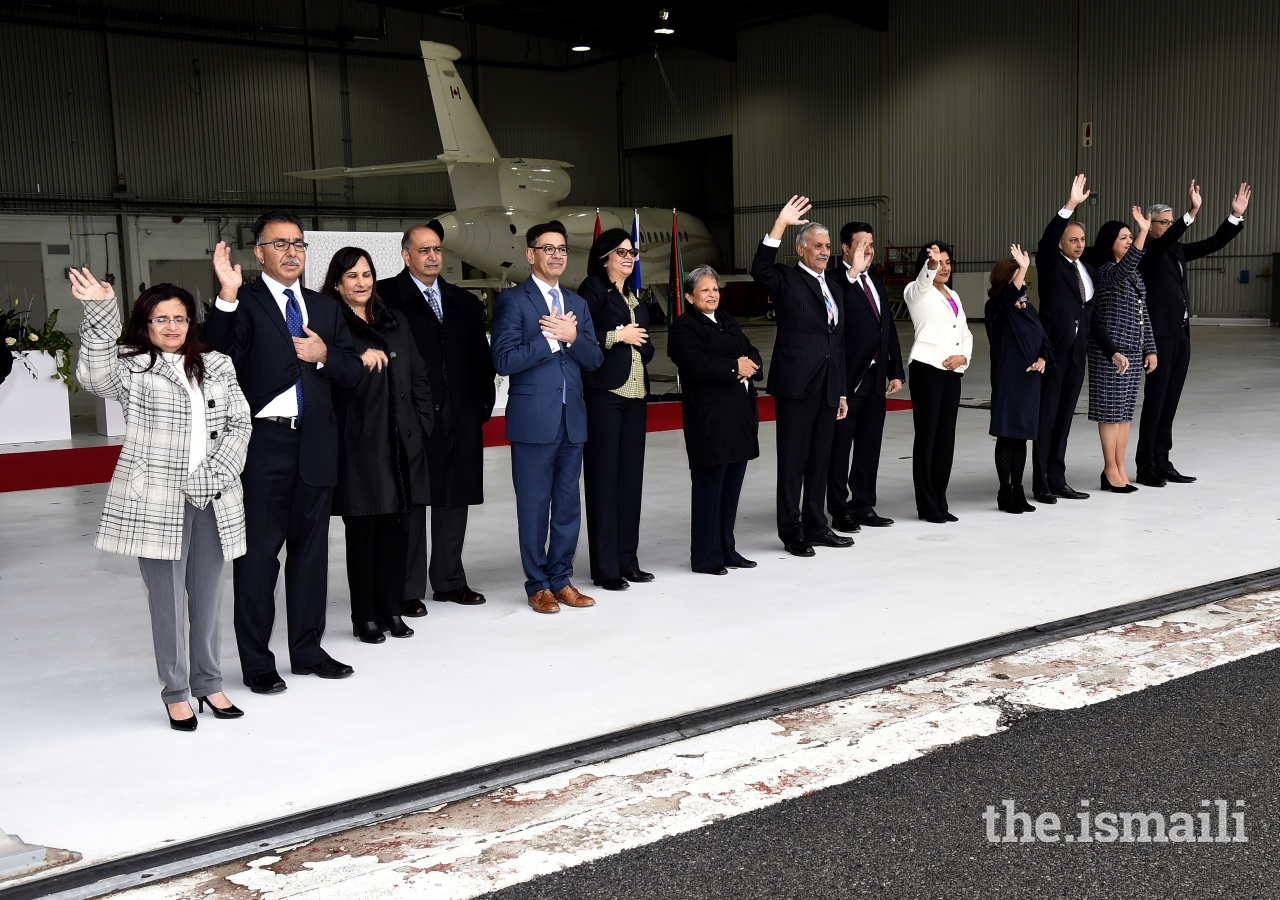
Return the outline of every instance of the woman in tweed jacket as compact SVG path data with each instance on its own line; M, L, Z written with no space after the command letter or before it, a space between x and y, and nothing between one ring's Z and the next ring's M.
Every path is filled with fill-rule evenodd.
M125 441L108 490L95 544L101 550L137 557L148 592L156 661L172 728L193 732L197 721L189 701L193 694L220 719L243 715L222 692L218 588L223 562L245 553L245 525L240 479L251 430L250 410L240 390L231 360L199 341L195 326L196 303L188 292L170 283L153 286L139 297L124 337L113 287L94 278L88 269L69 271L73 293L84 305L77 379L92 394L121 402L126 423ZM190 621L190 647L184 634L184 610Z
M1112 361L1092 338L1088 346L1089 390L1089 419L1098 423L1104 461L1100 487L1104 491L1128 493L1138 490L1127 477L1125 460L1130 426L1143 371L1129 365L1129 359L1141 356L1144 360L1143 370L1151 373L1157 366L1156 347L1146 304L1146 289L1138 270L1151 222L1136 205L1131 211L1137 226L1137 236L1120 221L1109 221L1101 227L1091 251L1092 261L1099 269L1095 316L1103 325L1118 351L1119 361Z

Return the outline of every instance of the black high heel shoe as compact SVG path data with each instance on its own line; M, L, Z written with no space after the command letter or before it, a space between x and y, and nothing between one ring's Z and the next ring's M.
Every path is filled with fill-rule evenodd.
M363 642L371 644L379 644L385 642L385 638L382 629L377 622L357 622L353 623L353 635Z
M407 638L414 635L414 629L410 627L404 622L402 617L393 615L385 618L382 622L392 637L399 638Z
M1139 489L1135 485L1131 484L1120 486L1112 485L1107 478L1104 471L1101 475L1101 481L1100 490L1123 494L1135 492Z
M168 704L166 704L166 711L169 719L170 727L174 730L185 732L194 732L198 726L198 720L194 710L189 718L181 719L175 719L168 711Z
M198 704L198 712L202 714L207 703L215 718L222 719L234 719L243 717L244 712L233 704L221 709L212 703L208 696L196 697Z

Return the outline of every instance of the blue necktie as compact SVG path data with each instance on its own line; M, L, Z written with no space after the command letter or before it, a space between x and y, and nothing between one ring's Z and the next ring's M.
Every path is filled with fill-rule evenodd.
M429 305L434 313L439 322L443 322L443 311L434 286L425 289L425 295Z
M555 288L551 288L549 292L552 300L552 315L559 317L562 313L559 298L559 291ZM567 380L562 379L562 404L567 404ZM563 344L561 349L563 350Z
M286 288L283 292L287 299L285 315L288 331L294 338L306 338L303 328L303 321L300 308L293 290ZM304 407L304 397L301 373L295 383L297 406L297 419L300 425L303 417Z

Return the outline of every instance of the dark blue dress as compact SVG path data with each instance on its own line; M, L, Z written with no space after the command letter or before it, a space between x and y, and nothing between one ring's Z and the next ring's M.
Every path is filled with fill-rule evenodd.
M1053 363L1052 347L1039 319L1036 309L1028 303L1020 309L1018 302L1025 299L1027 289L1008 283L997 296L989 298L985 305L985 326L990 346L991 362L991 423L989 433L994 436L1028 440L1034 440L1037 436L1041 374L1026 369L1042 356L1046 361L1046 367Z

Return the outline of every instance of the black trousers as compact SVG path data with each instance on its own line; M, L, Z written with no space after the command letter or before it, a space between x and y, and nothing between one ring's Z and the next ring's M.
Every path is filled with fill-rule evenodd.
M777 521L779 537L785 543L823 535L831 529L823 510L837 409L826 405L826 386L819 386L811 397L803 399L776 398L777 496Z
M453 591L468 584L462 560L469 510L468 506L456 507L415 505L406 518L406 537L407 543L405 573L402 592L404 601L426 599L428 582L433 592ZM427 516L430 509L430 553L427 547Z
M1033 491L1047 493L1066 485L1065 460L1067 444L1075 410L1085 377L1085 366L1075 364L1069 353L1065 359L1060 359L1042 375L1037 436L1033 449Z
M696 572L709 572L741 559L736 550L734 531L739 500L747 466L747 461L737 463L691 469L691 569Z
M948 511L946 494L953 462L956 424L961 393L962 375L913 360L909 367L915 435L913 449L913 476L917 510L920 515L937 515Z
M876 486L886 412L886 397L877 388L878 363L856 375L849 374L847 392L848 414L844 420L836 420L828 475L827 510L833 517L873 513L876 502Z
M1172 428L1188 371L1191 352L1189 328L1183 327L1175 337L1155 337L1158 361L1157 369L1146 376L1136 455L1136 463L1139 468L1155 468L1163 471L1170 467L1169 456L1173 443Z
M353 623L373 621L402 614L409 512L391 514L343 517L346 535L347 570Z
M585 391L588 436L583 452L584 481L591 578L596 582L619 577L624 572L634 572L640 568L637 558L645 455L647 404L644 398L625 398L606 390L588 387Z
M328 658L320 643L325 629L327 593L329 523L333 488L308 485L298 475L298 458L301 432L275 423L255 420L242 476L246 522L247 552L233 562L234 624L243 675L251 678L277 669L275 658L269 647L276 611L275 592L280 566L278 556L282 547L286 548L285 592L290 662L293 667L313 667Z

